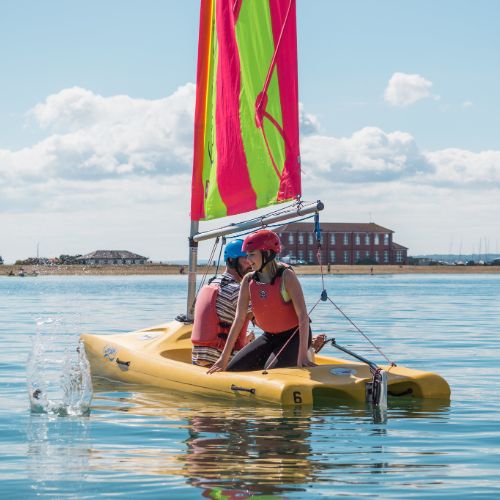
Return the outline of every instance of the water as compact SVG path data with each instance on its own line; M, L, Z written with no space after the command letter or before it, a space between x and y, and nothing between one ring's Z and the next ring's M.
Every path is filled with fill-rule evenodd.
M390 401L387 422L379 422L366 405L290 410L261 406L243 406L138 387L94 384L92 401L84 364L76 351L79 332L111 333L127 331L166 322L185 309L186 276L130 277L58 277L16 278L0 277L0 442L0 492L6 497L92 498L97 495L160 498L247 498L253 495L270 498L316 498L338 496L397 498L406 497L497 497L500 493L500 411L499 398L500 276L401 275L397 276L332 276L325 279L330 298L393 360L411 367L436 371L446 378L452 387L452 402ZM337 341L377 361L384 361L332 306L321 302L313 313L313 330L335 336ZM315 304L321 290L320 277L301 277L309 306ZM30 400L27 387L47 390L48 401Z

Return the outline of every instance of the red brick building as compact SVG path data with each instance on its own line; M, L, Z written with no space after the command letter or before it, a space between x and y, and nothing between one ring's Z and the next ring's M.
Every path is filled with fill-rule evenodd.
M406 264L408 248L393 242L393 231L373 223L321 223L322 237L322 262L334 264ZM316 237L314 233L314 223L292 223L282 227L278 232L283 246L281 254L282 260L299 261L304 261L309 264L317 264L317 248Z

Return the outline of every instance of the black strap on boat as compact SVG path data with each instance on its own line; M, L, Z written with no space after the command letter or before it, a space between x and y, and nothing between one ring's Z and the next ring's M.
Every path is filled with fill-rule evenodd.
M411 388L409 388L401 392L397 393L393 391L388 391L388 393L390 396L397 397L402 397L404 396L413 394L413 389Z
M252 394L255 394L256 392L255 388L246 388L237 386L233 384L231 386L231 390L237 392L248 392Z
M131 363L130 361L123 361L118 358L116 360L117 365L129 367Z

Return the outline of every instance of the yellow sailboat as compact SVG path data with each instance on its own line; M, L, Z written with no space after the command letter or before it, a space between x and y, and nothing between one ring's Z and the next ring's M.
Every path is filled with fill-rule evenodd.
M200 241L238 233L318 213L323 207L322 202L306 203L299 201L301 194L298 107L298 85L295 0L255 0L251 2L216 0L201 0L191 210L188 293L186 314L169 323L124 334L110 335L83 334L82 338L93 376L173 390L213 398L239 398L282 405L311 405L321 401L350 400L384 406L388 396L404 396L428 399L447 399L451 395L447 382L437 374L391 365L378 365L334 343L336 347L353 357L354 361L319 355L315 357L316 367L300 368L296 367L247 372L223 372L207 375L206 369L191 364L191 334L196 285L197 246ZM239 214L293 200L293 205L258 218L205 232L199 232L199 221Z

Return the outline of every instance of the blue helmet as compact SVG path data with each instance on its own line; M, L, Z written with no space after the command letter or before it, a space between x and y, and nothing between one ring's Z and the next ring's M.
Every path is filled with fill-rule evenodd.
M227 262L229 258L233 259L237 259L239 257L246 257L246 253L242 249L243 243L243 239L237 239L232 241L231 241L225 246L224 253L224 260Z

